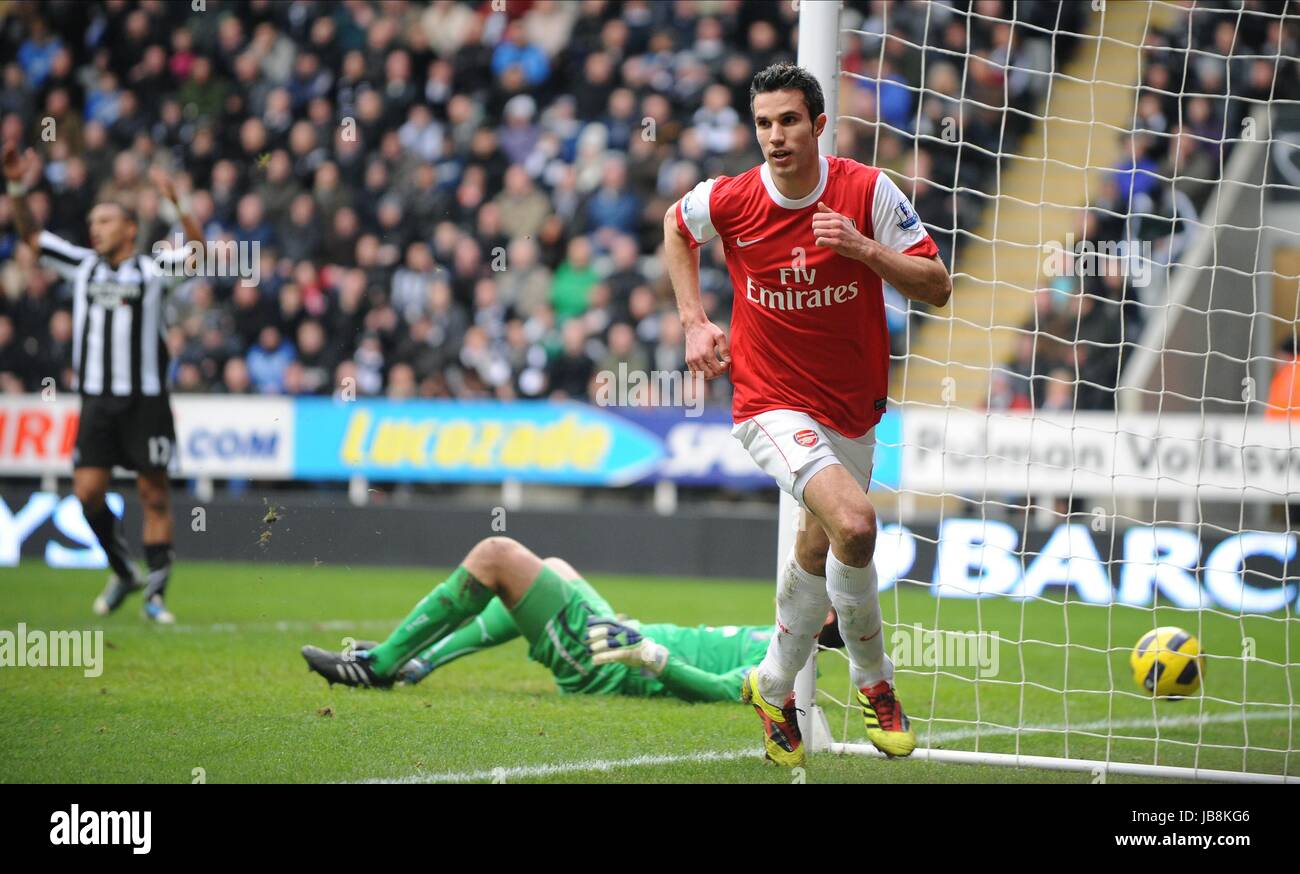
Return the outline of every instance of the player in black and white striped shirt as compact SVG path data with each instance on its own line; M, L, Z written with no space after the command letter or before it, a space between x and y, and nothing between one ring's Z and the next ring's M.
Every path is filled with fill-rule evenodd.
M76 246L51 233L36 228L26 203L24 177L30 175L37 162L30 151L21 159L12 144L4 148L3 167L18 234L40 257L40 262L73 284L73 364L83 405L73 457L73 486L86 518L106 554L113 573L102 595L95 602L95 611L102 615L113 612L133 590L144 589L144 616L164 624L175 621L163 600L174 556L168 470L174 454L175 432L166 383L168 360L163 313L165 294L186 278L182 269L163 269L185 257L182 249L161 256L136 254L137 220L128 205L114 202L98 202L89 213L90 249ZM119 522L104 501L115 465L135 471L143 512L143 541L148 574L142 580L132 564ZM181 218L188 240L201 240L201 230L194 219L181 211ZM161 174L154 175L165 199L177 202L171 182Z

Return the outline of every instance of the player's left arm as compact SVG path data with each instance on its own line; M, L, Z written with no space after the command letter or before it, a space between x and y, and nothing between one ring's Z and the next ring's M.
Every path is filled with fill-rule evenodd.
M951 297L952 287L948 271L937 254L937 250L908 199L884 172L876 177L870 206L871 236L864 235L850 219L819 203L813 219L814 238L817 245L829 247L841 255L860 261L906 297L937 306L944 306Z
M657 679L672 696L687 701L738 701L746 668L741 668L722 674L712 673L690 664L642 633L637 625L612 618L592 616L588 618L587 643L594 665L622 664Z
M159 167L155 166L151 170L151 177L161 196L171 204L176 211L187 241L195 242L204 245L203 232L201 227L190 211L188 200L178 196L175 180Z
M26 199L29 188L35 185L41 174L40 162L34 150L29 148L20 154L14 141L4 144L2 157L3 171L7 184L7 189L14 226L18 237L34 251L39 253L42 230L35 222Z
M739 701L744 678L751 668L741 667L722 674L713 673L691 665L671 654L665 667L658 678L668 692L677 698L690 702Z
M905 296L938 307L946 305L951 297L952 287L948 271L938 255L927 256L902 254L889 249L876 241L867 239L867 250L860 259L875 273Z

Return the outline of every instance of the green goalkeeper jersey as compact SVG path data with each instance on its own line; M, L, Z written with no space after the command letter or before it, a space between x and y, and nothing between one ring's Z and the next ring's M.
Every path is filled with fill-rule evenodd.
M520 602L508 612L499 604L495 611L490 605L476 620L450 636L448 645L437 644L423 656L442 665L457 655L480 650L487 642L487 628L499 629L490 636L492 646L520 632L529 642L529 658L549 668L561 692L587 694L623 694L639 696L673 696L691 701L738 701L745 673L764 659L773 626L695 626L626 622L669 650L668 664L658 678L620 663L594 664L586 639L589 618L617 616L615 610L588 582L580 578L564 579L545 566Z
M629 672L620 691L625 694L649 696L670 695L690 701L737 701L745 674L764 659L773 630L773 626L706 626L686 627L669 624L644 624L640 626L641 633L668 649L670 656L666 668L657 678Z

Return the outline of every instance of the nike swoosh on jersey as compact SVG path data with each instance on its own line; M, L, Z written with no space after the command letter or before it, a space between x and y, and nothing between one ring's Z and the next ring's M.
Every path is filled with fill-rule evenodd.
M748 241L744 241L737 237L736 241L736 245L741 248L746 247L765 239L766 238L758 238Z

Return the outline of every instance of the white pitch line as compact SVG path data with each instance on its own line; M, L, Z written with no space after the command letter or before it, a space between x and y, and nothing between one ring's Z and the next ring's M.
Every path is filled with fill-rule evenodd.
M749 758L762 758L762 749L706 751L689 754L646 755L614 760L591 759L550 764L503 767L480 771L419 774L398 778L373 778L357 782L371 784L414 784L478 782L482 781L507 782L511 779L539 777L592 771L605 772L616 769L692 762L697 763L728 761Z
M699 763L728 761L762 757L761 749L755 748L750 750L708 751L677 755L647 755L611 760L592 759L548 764L502 767L488 770L418 774L397 778L375 778L359 781L363 783L390 784L427 784L480 782L485 781L508 782L512 779L541 777L587 772L606 772L617 769L694 762ZM1245 714L1214 713L1197 716L1162 717L1156 721L1136 719L1073 724L1069 727L1073 731L1091 731L1105 728L1182 727L1206 724L1285 719L1287 713L1267 711L1249 711ZM924 742L939 743L975 737L975 730L958 730L917 737ZM1065 732L1066 725L1025 725L1020 732ZM992 728L980 732L981 737L1016 734L1015 729Z
M1008 736L1018 734L1060 733L1082 731L1099 731L1104 729L1169 728L1194 727L1200 724L1228 724L1249 721L1284 720L1289 718L1287 712L1255 710L1243 713L1207 713L1203 715L1165 716L1155 720L1138 718L1111 721L1103 720L1081 723L1046 725L1029 725L1018 728L997 726L979 729L958 729L930 734L918 731L918 740L927 743L941 743L978 737ZM1300 722L1300 712L1293 717ZM1137 740L1156 740L1152 737ZM1127 740L1132 738L1125 737L1117 739Z
M168 626L156 626L163 631L173 633L212 633L277 632L303 632L344 631L376 628L391 629L399 623L400 619L386 620L329 620L317 621L297 620L293 621L216 623L206 625L192 624L180 624Z

